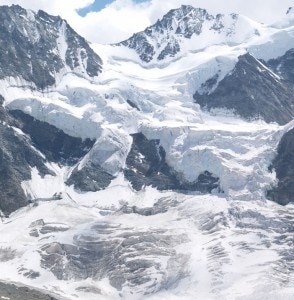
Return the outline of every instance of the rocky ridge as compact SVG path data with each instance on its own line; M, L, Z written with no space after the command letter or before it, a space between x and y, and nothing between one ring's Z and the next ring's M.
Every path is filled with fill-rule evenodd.
M269 190L267 194L268 198L282 205L285 205L291 202L294 202L294 140L294 129L291 129L285 134L278 145L277 154L273 162L270 167L270 170L276 172L277 181L277 185L273 189Z
M82 76L92 78L98 76L102 68L102 62L100 58L89 46L85 39L80 36L70 27L66 21L56 16L52 16L41 10L36 13L32 11L24 9L18 5L0 6L0 17L2 21L0 25L0 79L9 78L21 78L29 84L33 84L39 89L44 89L55 84L62 73L72 72Z
M0 210L4 215L9 214L19 208L27 205L30 199L25 194L22 188L22 181L31 179L31 168L36 167L41 175L49 174L54 174L45 165L46 161L44 157L33 147L29 138L13 127L13 119L2 106L4 99L0 96L1 103L0 110L0 189L1 193Z
M259 34L258 29L253 27L246 19L236 14L227 15L219 14L215 16L208 13L205 9L195 8L189 5L182 5L180 8L171 10L153 25L147 28L143 31L135 34L129 39L117 44L117 46L124 46L135 50L142 62L150 63L151 61L158 62L171 58L176 58L181 51L185 54L189 47L186 43L190 40L193 45L191 50L199 50L213 44L227 43L232 44L238 43L247 38ZM242 33L240 28L244 28L244 22L247 26L246 31ZM209 42L205 36L210 36Z
M234 69L223 79L217 84L218 74L206 81L194 95L194 99L202 108L210 111L214 109L226 109L246 119L262 119L268 122L276 122L283 125L292 120L294 116L293 109L294 102L293 91L294 86L291 81L291 63L293 63L292 50L289 50L283 57L269 62L269 66L276 66L274 70L270 69L267 64L260 61L249 54L240 57ZM274 71L278 68L279 70L278 75ZM281 77L282 73L284 77Z

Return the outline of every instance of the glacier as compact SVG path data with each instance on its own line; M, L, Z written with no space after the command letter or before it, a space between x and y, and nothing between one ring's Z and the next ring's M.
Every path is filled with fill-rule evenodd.
M89 45L103 62L98 78L85 75L85 65L81 59L78 68L62 70L54 75L55 83L41 90L26 78L10 76L0 79L0 93L4 99L4 107L9 111L21 111L37 120L55 127L72 137L93 140L93 147L73 165L47 160L45 164L51 174L41 174L36 167L31 167L31 179L23 181L21 187L31 203L6 217L2 213L0 225L0 281L16 282L53 293L55 298L74 299L225 299L230 300L269 299L292 299L294 292L294 252L293 247L294 203L283 206L267 199L266 192L277 185L275 170L268 170L277 153L277 148L283 136L294 128L294 120L282 125L274 122L268 123L261 119L248 120L237 116L232 111L220 108L209 112L204 110L194 101L193 96L210 79L217 74L217 80L206 92L211 95L225 77L232 73L240 57L248 52L258 59L266 61L278 58L293 46L294 30L292 17L289 13L279 24L262 25L238 15L219 16L225 29L236 30L228 36L223 31L215 33L211 44L206 44L209 28L214 19L208 15L203 31L190 39L180 37L181 50L173 57L161 60L142 61L135 50L123 43L119 45ZM141 133L149 140L158 140L165 153L166 162L183 182L194 183L206 170L219 179L219 188L212 190L211 194L203 194L198 191L159 190L149 184L137 191L125 177L123 171L132 146L132 134ZM84 191L67 182L74 172L98 170L98 165L110 176L109 184L97 190ZM56 48L65 66L67 46L62 22L58 35ZM239 22L233 29L225 24L233 19ZM29 136L18 128L12 127L16 135ZM45 158L43 152L33 149ZM143 154L140 162L146 163ZM12 253L6 258L7 251Z

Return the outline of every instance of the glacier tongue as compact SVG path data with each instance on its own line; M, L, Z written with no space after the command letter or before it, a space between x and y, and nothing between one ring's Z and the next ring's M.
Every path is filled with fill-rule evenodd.
M274 297L280 296L290 299L294 289L291 277L291 262L285 265L291 255L291 229L293 225L289 217L294 215L292 205L284 208L265 200L265 190L275 183L275 176L268 171L269 164L275 155L274 151L282 136L292 125L282 126L267 124L262 121L247 122L226 114L214 116L201 112L198 106L188 102L189 98L175 90L159 90L149 93L153 86L146 81L145 89L120 82L113 80L97 86L77 78L69 88L66 76L58 89L43 96L13 87L7 89L7 107L22 109L37 117L78 136L96 138L96 144L75 168L82 170L91 162L102 165L111 174L117 176L105 190L83 193L64 183L73 171L72 167L61 167L55 164L47 164L58 176L47 175L42 178L34 168L31 179L23 183L24 189L35 197L34 204L18 211L0 225L2 251L17 253L1 263L1 267L4 271L2 279L13 279L33 286L44 288L71 299L78 297L82 299L116 299L120 297L131 299L173 299L213 299L220 297L248 300L254 297L265 299L264 289ZM149 139L159 139L167 154L166 161L187 180L194 181L202 171L208 171L219 177L223 194L203 196L196 192L185 194L170 191L160 192L148 186L136 193L120 173L131 146L131 133L141 132ZM61 193L62 200L53 200L52 195ZM39 275L33 281L27 274ZM22 91L22 98L13 97ZM42 106L47 112L37 111ZM15 232L10 238L7 232ZM276 292L281 285L282 291Z

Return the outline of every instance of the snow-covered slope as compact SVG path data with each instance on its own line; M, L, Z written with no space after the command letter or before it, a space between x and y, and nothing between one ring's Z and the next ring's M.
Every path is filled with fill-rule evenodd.
M225 44L234 45L239 44L255 36L260 35L259 30L262 30L262 26L245 17L236 14L226 15L219 14L215 16L209 14L206 10L192 7L193 6L184 5L177 9L172 10L159 20L153 25L147 28L142 32L134 34L131 38L118 44L121 47L127 47L134 50L143 62L148 63L157 63L161 61L165 63L187 54L190 51L200 51L211 45Z
M50 16L46 12L42 11L35 13L32 11L24 9L17 5L10 6L0 6L0 13L1 22L0 27L0 58L1 62L0 71L0 79L11 78L22 80L23 84L34 85L39 89L43 89L54 84L59 81L62 75L70 72L89 79L97 76L101 71L101 60L97 54L93 52L85 40L74 31L66 22L59 17Z
M293 299L293 248L291 244L293 223L293 204L284 208L272 202L248 201L228 201L224 198L216 196L183 195L172 192L159 192L149 188L136 195L125 187L116 185L102 193L96 195L95 202L78 199L74 201L67 196L60 202L40 202L38 206L24 209L11 216L10 221L0 224L1 238L1 279L18 281L55 292L69 299L163 299L215 299L219 298L232 299ZM157 207L157 213L142 214L148 208ZM138 212L132 212L135 206Z
M170 12L159 22L119 46L90 45L103 62L103 71L96 81L79 71L61 72L56 83L41 90L27 78L10 75L3 76L0 86L5 117L0 120L18 139L22 138L47 169L43 173L22 154L29 176L18 179L18 184L29 201L28 205L1 219L0 228L0 269L0 279L22 283L53 292L69 299L209 299L249 300L254 299L292 299L294 292L293 263L293 202L283 207L267 198L283 203L291 202L291 168L284 168L288 158L292 156L292 134L294 125L290 109L279 110L280 116L285 118L281 125L265 118L268 123L252 114L243 119L224 107L218 107L209 113L201 109L193 97L197 93L203 96L217 95L226 82L237 74L246 92L241 107L246 104L254 86L257 106L272 106L270 90L280 86L279 94L292 104L288 94L292 81L292 73L287 62L292 61L293 29L288 22L284 27L260 25L239 15L212 16L203 10L185 6ZM157 42L166 47L171 40L180 44L180 50L158 62L157 58L164 49L156 48ZM139 60L137 54L147 53L150 45L155 49L148 64ZM260 84L259 88L248 83L253 75ZM17 171L18 167L11 158L9 168ZM148 44L141 44L141 36L148 38ZM232 91L223 89L225 100ZM269 102L260 99L265 93ZM75 42L69 41L68 47L74 47ZM133 42L138 53L129 45Z

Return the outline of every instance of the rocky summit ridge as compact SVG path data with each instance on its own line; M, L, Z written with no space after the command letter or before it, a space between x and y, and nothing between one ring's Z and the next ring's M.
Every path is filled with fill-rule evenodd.
M142 61L146 63L160 61L177 57L180 53L184 54L189 48L189 44L193 43L193 50L204 48L209 45L221 43L229 43L233 44L241 41L246 37L258 35L258 28L254 28L254 24L249 22L246 18L237 14L224 15L224 14L211 15L204 9L198 8L188 5L182 5L180 8L171 10L153 25L147 28L143 31L135 34L130 38L118 44L118 46L124 46L134 50L139 56Z

